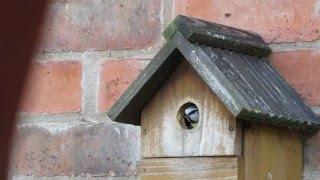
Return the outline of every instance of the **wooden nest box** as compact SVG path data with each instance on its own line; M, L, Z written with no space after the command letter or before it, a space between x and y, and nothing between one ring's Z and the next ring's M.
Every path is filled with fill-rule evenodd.
M271 51L259 35L242 30L184 16L177 16L164 32L167 42L139 76L115 104L108 113L114 121L141 126L141 152L142 162L140 176L144 179L152 179L156 178L165 179L250 179L254 180L265 179L281 180L286 179L301 179L302 165L302 140L301 135L316 132L320 126L320 122L316 115L302 101L297 93L284 81L270 64L267 58Z

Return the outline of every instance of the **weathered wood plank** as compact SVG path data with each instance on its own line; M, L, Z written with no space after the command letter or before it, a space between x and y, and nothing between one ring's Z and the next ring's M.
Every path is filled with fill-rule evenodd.
M271 50L261 37L255 33L231 27L218 24L211 22L189 17L178 15L169 25L164 31L163 35L166 39L170 39L177 30L188 40L195 43L205 44L207 45L230 50L259 57L264 57L268 56L271 52Z
M145 108L142 113L141 130L142 128L142 145L141 150L142 157L169 157L202 156L233 155L241 155L241 125L229 111L216 95L208 87L188 63L185 59L176 70ZM178 122L178 114L179 110L184 104L189 102L194 103L199 109L200 120L196 127L192 129L184 129Z
M291 132L278 127L271 126L253 123L251 123L251 127L245 128L244 133L243 158L240 162L239 169L240 175L240 179L246 180L269 179L294 180L300 180L302 177L302 143L297 133Z
M219 180L217 179L230 180L236 180L238 175L238 166L237 157L232 156L230 157L200 157L166 158L154 158L142 159L142 165L140 173L140 179L147 180L162 180L175 179L179 180L192 179L212 179Z

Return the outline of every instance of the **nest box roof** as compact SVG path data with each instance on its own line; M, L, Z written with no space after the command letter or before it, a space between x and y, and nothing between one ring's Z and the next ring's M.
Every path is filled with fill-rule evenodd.
M182 16L177 16L164 32L164 36L167 40L167 42L148 65L114 105L108 113L112 120L129 124L140 125L142 111L147 104L167 80L177 67L184 57L209 87L221 100L229 110L237 119L253 121L291 128L309 132L316 132L320 127L320 121L310 108L303 103L299 96L279 75L270 64L266 57L272 52L260 36L254 33L193 18Z

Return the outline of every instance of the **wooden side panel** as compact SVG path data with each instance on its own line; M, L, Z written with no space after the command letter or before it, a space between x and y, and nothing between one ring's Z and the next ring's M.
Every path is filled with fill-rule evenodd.
M302 143L296 132L289 132L287 129L253 123L250 128L246 128L244 132L244 136L243 159L240 159L239 175L239 179L248 180L296 180L300 180L302 177Z
M238 169L237 164L237 157L233 156L234 157L206 157L172 158L158 158L142 159L142 166L140 174L140 179L145 180L158 180L179 179L183 180L188 179L215 179L232 180L237 179Z
M167 157L190 156L206 156L229 155L236 155L241 153L241 125L222 103L219 99L207 86L187 62L184 60L162 88L157 93L153 99L148 104L142 113L141 130L142 128L142 157ZM182 105L191 102L198 106L200 114L200 121L194 129L188 130L181 127L177 119L177 115L179 110Z

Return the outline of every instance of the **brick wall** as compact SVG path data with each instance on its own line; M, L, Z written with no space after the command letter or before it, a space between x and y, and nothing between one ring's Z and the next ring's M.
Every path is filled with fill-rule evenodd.
M48 8L47 15L42 35L38 44L38 49L28 76L18 116L19 122L16 133L17 139L13 149L11 173L16 177L35 176L132 176L136 174L140 159L139 155L140 147L139 143L140 131L137 127L113 123L106 115L107 111L160 48L164 41L161 36L164 27L171 21L175 14L183 14L208 20L257 32L269 43L274 52L271 58L273 64L284 78L299 92L304 99L316 112L320 112L320 55L318 51L320 47L320 1L312 0L273 0L269 1L247 0L236 0L232 1L218 0L142 0L138 1L84 0L52 0ZM315 179L320 173L320 132L305 143L304 172L305 179Z

